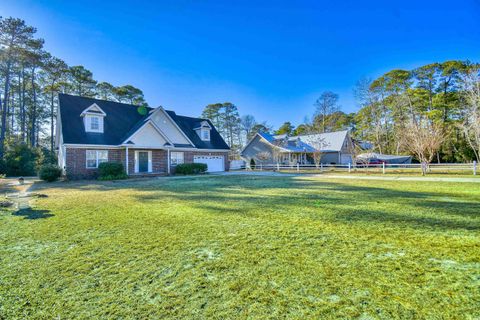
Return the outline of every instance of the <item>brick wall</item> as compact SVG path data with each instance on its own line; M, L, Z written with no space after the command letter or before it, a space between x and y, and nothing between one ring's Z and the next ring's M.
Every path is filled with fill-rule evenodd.
M67 176L71 179L90 179L98 177L98 169L94 169L86 168L86 151L89 148L66 148L66 170ZM152 150L152 175L167 174L168 159L167 158L167 150ZM184 151L184 159L185 163L193 163L193 159L195 155L219 155L224 156L225 166L225 170L229 170L228 152L212 152L190 151ZM108 160L112 162L122 162L125 166L126 158L126 154L125 149L108 149ZM133 149L129 148L128 155L128 171L130 175L135 175L135 151L149 151L151 150L139 149ZM175 167L171 167L171 172L174 173ZM150 174L142 174L146 176Z
M66 172L67 176L71 179L90 179L98 177L98 169L94 168L86 168L86 150L93 150L86 148L66 148ZM108 161L115 162L125 162L125 151L120 149L108 149Z
M167 150L156 150L134 149L129 148L128 157L129 162L128 166L130 175L135 175L135 151L152 151L152 174L167 174ZM123 151L124 155L125 153L124 149Z

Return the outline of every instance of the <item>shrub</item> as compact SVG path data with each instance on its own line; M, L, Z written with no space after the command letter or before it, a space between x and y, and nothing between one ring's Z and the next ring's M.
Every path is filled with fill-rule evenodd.
M191 174L202 174L206 172L207 170L207 164L199 163L189 163L187 164L180 164L176 166L175 173L178 174L182 174L186 175Z
M98 166L99 172L99 180L112 180L125 179L128 177L127 176L125 172L123 164L119 162L106 162L99 164L99 168Z
M62 169L56 165L50 164L46 165L45 165L40 168L39 175L40 179L45 180L43 181L51 182L55 181L60 177L62 173Z
M30 147L24 143L20 143L14 145L6 150L5 157L5 169L7 176L32 176L36 175L37 161L40 157L40 153L38 149Z

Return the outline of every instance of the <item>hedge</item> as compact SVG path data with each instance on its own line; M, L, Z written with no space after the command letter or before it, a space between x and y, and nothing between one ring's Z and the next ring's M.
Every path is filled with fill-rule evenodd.
M99 171L99 175L98 179L101 180L114 180L125 179L128 177L125 172L123 164L119 162L105 162L100 164L99 165L98 167Z
M206 172L208 167L207 168L207 164L199 163L190 163L186 164L181 164L177 165L175 170L175 174L182 174L186 175L193 174L202 174Z

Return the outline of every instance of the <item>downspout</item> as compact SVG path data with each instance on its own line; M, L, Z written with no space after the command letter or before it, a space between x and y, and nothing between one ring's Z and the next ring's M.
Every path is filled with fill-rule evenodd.
M129 164L128 151L128 147L126 147L126 174L129 175Z

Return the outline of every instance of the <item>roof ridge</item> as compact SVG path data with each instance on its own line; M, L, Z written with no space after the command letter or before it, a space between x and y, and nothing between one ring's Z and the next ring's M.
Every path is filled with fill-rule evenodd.
M196 117L185 116L183 115L179 115L173 111L171 110L166 110L167 112L171 112L175 113L176 116L179 117L185 118L198 120L203 121L209 121L209 119Z
M131 107L136 107L136 108L141 107L143 107L139 105L135 105L127 103L120 102L109 100L96 98L83 96L78 95L74 95L65 93L59 93L59 96L66 96L88 100L93 100L103 102L118 104ZM146 106L147 109L157 109L149 106Z

